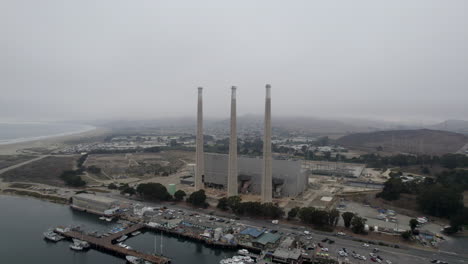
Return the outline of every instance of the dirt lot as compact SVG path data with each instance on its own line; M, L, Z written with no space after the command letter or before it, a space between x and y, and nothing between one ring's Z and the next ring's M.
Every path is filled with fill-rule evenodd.
M34 182L47 184L57 186L63 186L64 183L59 177L64 170L73 170L76 163L77 156L70 156L64 157L50 156L33 162L11 170L6 172L1 175L4 181L9 182L19 181L24 182Z
M113 179L134 177L141 178L150 178L155 176L172 174L178 171L187 163L193 162L194 158L194 152L174 151L167 151L159 153L144 153L122 154L91 154L84 165L88 167L91 166L95 166L102 169L101 179ZM94 177L100 175L92 175Z

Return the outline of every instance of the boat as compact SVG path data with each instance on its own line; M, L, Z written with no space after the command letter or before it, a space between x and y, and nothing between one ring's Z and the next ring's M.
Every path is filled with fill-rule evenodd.
M248 264L255 263L255 260L248 256L234 256L231 258L224 259L219 262L219 264Z
M86 249L90 247L90 244L87 242L82 240L76 239L74 238L73 240L72 238L74 245L80 246L84 249Z
M53 242L57 242L63 239L64 239L64 237L57 234L51 231L47 231L49 232L44 232L43 234L45 239L46 239Z
M110 222L114 219L112 218L105 218L105 221Z
M129 237L125 235L121 237L116 240L118 242L123 242L124 241Z
M102 216L98 218L100 219L98 220L104 220L102 221L106 220L106 217Z
M151 262L143 260L143 259L133 256L126 256L126 259L129 263L134 264L151 264Z
M248 255L249 253L250 252L246 249L240 249L239 251L238 249L238 254L241 255Z
M74 244L72 244L71 243L70 248L77 251L83 251L84 249L82 246Z
M131 250L133 249L129 246L121 242L122 243L118 243L117 245L123 248L130 250Z
M136 236L142 233L140 231L136 231L131 233L132 236Z

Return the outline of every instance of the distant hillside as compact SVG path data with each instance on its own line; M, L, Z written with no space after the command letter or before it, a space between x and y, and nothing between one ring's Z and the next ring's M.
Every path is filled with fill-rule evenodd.
M433 129L447 131L455 132L459 133L468 134L468 121L462 120L447 120L443 122L429 127L427 128Z
M273 130L277 133L285 132L285 133L317 135L334 135L340 135L361 132L368 132L380 130L384 128L392 127L395 128L394 124L382 121L383 122L374 122L363 120L357 120L361 122L354 120L342 120L326 119L310 117L289 117L273 116L272 121ZM247 130L263 130L263 116L259 115L244 115L237 118L239 132L240 131ZM224 130L228 131L229 127L229 119L226 119L213 122L207 122L206 127L207 130Z
M437 155L456 152L466 144L468 143L468 137L458 133L436 130L422 129L417 130L399 130L381 131L366 133L357 133L344 136L338 139L337 143L344 146L370 151L375 151L379 146L383 148L383 151L388 152L413 153L421 153Z

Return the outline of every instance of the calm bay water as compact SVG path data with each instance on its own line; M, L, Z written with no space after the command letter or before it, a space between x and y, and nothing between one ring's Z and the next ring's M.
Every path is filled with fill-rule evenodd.
M100 221L96 216L71 210L68 206L51 203L30 198L16 197L0 195L0 263L18 264L29 263L40 263L57 264L72 263L83 264L126 263L123 259L93 250L82 252L76 252L69 249L70 242L66 241L51 243L44 240L42 234L46 229L59 225L80 225L90 230L107 230L114 224ZM222 259L233 255L233 251L217 250L206 247L202 244L163 235L163 254L171 258L175 264L190 263L218 263ZM160 247L161 235L150 232L147 232L139 236L129 239L125 243L140 251L155 252L155 236L156 238L156 252L160 254Z

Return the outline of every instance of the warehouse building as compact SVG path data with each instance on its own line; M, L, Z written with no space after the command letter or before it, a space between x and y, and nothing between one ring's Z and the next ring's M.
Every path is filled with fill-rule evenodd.
M282 160L272 160L272 174L273 197L294 197L302 193L307 187L308 180L305 172L302 168L302 164L300 161ZM238 156L238 193L246 193L261 194L262 163L263 164L261 157L255 158ZM205 169L204 182L206 186L223 189L227 189L228 173L228 155L211 153L205 153Z
M116 200L111 198L85 193L80 193L72 197L72 202L71 207L80 210L98 214L103 215L114 215L119 208L119 202Z

